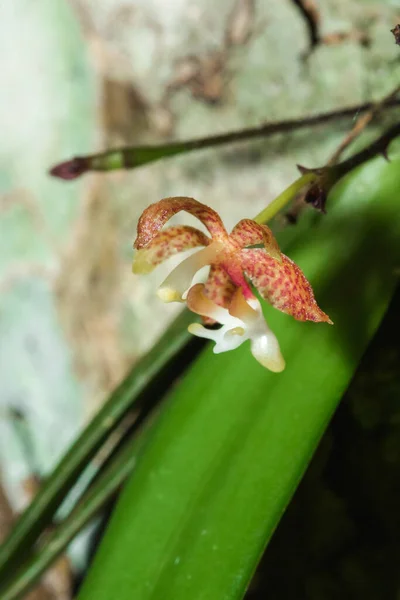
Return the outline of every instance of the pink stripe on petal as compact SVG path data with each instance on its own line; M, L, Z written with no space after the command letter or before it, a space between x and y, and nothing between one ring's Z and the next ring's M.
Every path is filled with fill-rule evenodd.
M211 265L209 275L205 283L204 292L207 297L213 302L221 307L228 308L234 293L237 288L228 275L219 265ZM203 317L203 322L208 325L213 325L215 321L207 317Z
M170 257L178 253L200 246L207 246L211 240L204 233L193 227L181 225L182 226L172 226L158 233L145 248L137 250L134 257L133 268L133 273L149 273L158 265Z
M236 287L241 288L243 294L246 300L254 297L254 296L247 280L242 266L240 260L240 256L233 255L231 254L224 258L224 262L221 262L221 266L226 272Z
M249 219L242 219L234 228L229 236L242 248L262 244L267 252L273 257L280 260L281 254L278 243L269 227L257 223L253 220Z
M216 239L227 236L227 233L219 216L214 210L192 198L186 197L174 197L170 198L165 198L149 206L142 214L138 222L137 231L137 237L133 248L140 249L146 247L153 239L171 217L181 211L185 211L199 219L203 223L210 233Z
M242 253L242 265L245 272L264 299L277 309L292 316L299 321L331 322L329 318L318 306L315 300L312 288L310 284L299 267L291 260L282 253L282 262L278 262L261 249L244 249Z

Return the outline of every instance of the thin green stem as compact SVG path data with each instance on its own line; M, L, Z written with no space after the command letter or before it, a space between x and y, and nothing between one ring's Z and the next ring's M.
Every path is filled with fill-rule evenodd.
M299 192L312 182L317 180L317 176L314 172L309 172L304 174L296 180L287 188L264 209L253 219L260 224L265 224L268 222L281 210L297 196Z

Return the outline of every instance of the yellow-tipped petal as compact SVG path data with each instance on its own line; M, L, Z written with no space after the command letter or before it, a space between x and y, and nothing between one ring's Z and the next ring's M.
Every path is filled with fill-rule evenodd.
M132 267L132 272L135 274L148 274L153 271L156 265L151 263L148 259L148 253L145 248L141 250L137 250L134 255Z

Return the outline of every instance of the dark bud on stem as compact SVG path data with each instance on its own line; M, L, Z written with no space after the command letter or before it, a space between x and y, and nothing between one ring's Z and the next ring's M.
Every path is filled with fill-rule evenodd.
M316 182L307 190L304 197L304 201L312 206L317 210L318 210L326 215L326 210L327 192L322 185Z
M395 43L398 45L400 45L400 24L397 24L391 31L393 34L395 38Z
M305 202L326 215L326 204L328 193L331 187L328 183L328 177L327 179L328 170L319 168L315 169L309 169L300 165L296 166L302 175L312 172L319 177L309 186L304 195L304 202Z
M72 180L77 178L86 172L90 169L90 164L88 158L82 157L75 157L75 158L56 165L49 171L50 175L66 180Z

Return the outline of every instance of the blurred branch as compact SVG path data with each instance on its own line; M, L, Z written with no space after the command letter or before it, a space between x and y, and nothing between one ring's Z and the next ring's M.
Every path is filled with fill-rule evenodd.
M49 171L51 175L66 180L71 180L91 171L110 171L118 169L131 169L164 158L196 150L224 145L252 139L268 137L278 134L292 132L298 130L321 125L341 119L354 117L355 114L371 110L376 103L368 102L359 105L297 119L286 120L273 123L268 122L253 128L248 128L223 134L157 146L139 146L113 149L94 155L79 156L56 165ZM390 108L400 106L400 99L392 98L383 102L382 107Z
M389 160L387 154L390 143L400 135L400 123L397 123L386 131L377 139L365 148L342 162L335 165L327 165L319 168L309 169L298 165L300 172L304 175L314 175L314 179L311 181L310 185L300 190L303 203L310 204L319 211L324 212L327 198L330 191L335 184L345 176L356 168L367 162L376 156L381 155L387 160Z
M319 12L314 0L292 0L293 4L297 6L302 16L305 21L308 31L310 43L310 50L312 50L320 43L321 39L320 30L319 32L320 17Z
M331 157L326 166L331 167L335 165L344 151L364 130L381 111L386 106L395 100L400 92L400 86L398 86L386 96L376 103L360 117L357 120ZM299 216L308 203L306 198L308 191L305 187L297 196L292 205L285 215L286 222L289 224L296 224ZM326 196L322 199L321 193L317 192L316 196L317 200L315 198L310 200L310 195L308 202L315 205L316 202L319 208L324 210ZM383 136L385 144L378 152L383 154L387 159L387 147L393 137L387 140L388 131ZM371 146L362 152L362 156L371 151ZM358 155L354 155L350 160L354 161ZM376 140L375 144L380 144L379 140ZM372 146L372 151L377 147Z
M352 29L349 31L339 31L321 35L321 25L320 13L315 0L292 0L293 4L298 8L305 22L307 28L309 40L309 48L303 56L306 60L316 48L319 44L330 45L334 45L339 44L346 40L351 39L365 46L370 45L370 40L368 34L362 30Z
M400 91L400 85L399 85L380 101L375 104L359 118L358 118L350 131L346 136L332 156L328 164L333 165L338 161L343 152L362 132L366 127L380 112L387 104L396 98Z

